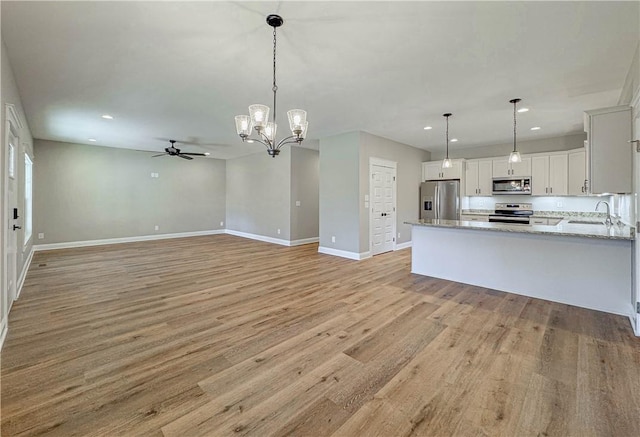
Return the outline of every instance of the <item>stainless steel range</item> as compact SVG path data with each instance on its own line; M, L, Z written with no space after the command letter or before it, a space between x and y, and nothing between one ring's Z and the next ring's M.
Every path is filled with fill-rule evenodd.
M494 214L489 216L489 222L516 224L524 224L526 225L530 224L530 218L533 214L532 205L531 203L496 203Z

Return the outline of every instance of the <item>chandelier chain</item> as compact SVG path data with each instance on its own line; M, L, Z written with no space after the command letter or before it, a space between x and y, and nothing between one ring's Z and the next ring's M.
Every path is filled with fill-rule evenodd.
M273 30L273 84L272 89L274 96L273 109L272 118L275 126L276 120L276 93L278 88L276 82L276 28L274 25Z

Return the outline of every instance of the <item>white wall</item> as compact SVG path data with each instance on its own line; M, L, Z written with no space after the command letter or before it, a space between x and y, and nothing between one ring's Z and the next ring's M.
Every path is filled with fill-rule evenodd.
M319 151L310 149L292 146L291 149L292 154L291 161L291 240L297 240L313 238L318 238L319 234ZM299 206L295 203L299 201Z
M291 147L285 146L277 157L273 158L268 155L264 147L260 146L257 153L239 158L226 160L226 184L227 190L226 203L227 219L226 228L230 230L289 241L291 237Z
M36 140L35 145L37 160L34 170L34 236L36 244L59 243L213 230L222 229L219 223L225 220L225 161L201 157L190 161L168 156L152 158L150 153L125 149ZM159 174L158 178L151 178L151 172ZM39 232L44 234L44 239L37 239Z
M320 246L353 253L360 253L359 234L360 217L359 200L359 173L360 133L356 131L320 139L320 149L319 210L320 214L319 231ZM335 243L331 240L335 236Z

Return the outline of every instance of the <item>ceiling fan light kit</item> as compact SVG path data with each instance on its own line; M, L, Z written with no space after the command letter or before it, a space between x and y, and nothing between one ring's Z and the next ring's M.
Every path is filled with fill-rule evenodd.
M285 21L278 15L272 14L266 17L267 24L273 28L273 112L271 112L271 121L269 121L270 109L267 105L255 104L249 106L249 115L239 115L235 117L236 130L243 142L253 143L258 142L266 146L268 154L272 157L277 156L280 152L281 147L287 144L296 143L300 144L305 138L308 130L307 113L301 109L293 109L287 112L289 125L292 134L276 143L277 122L276 124L276 95L278 87L276 81L276 29L282 25ZM258 136L250 138L254 130Z

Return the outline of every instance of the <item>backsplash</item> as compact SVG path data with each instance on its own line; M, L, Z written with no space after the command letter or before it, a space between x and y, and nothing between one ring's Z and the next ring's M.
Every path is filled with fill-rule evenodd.
M480 197L462 197L462 209L467 210L495 210L495 203L531 203L535 212L544 212L561 214L564 213L568 214L572 212L587 213L591 213L595 212L595 206L600 201L607 201L611 207L611 213L619 215L623 222L635 226L635 195L587 196L548 197L528 196L506 195L504 196ZM606 212L605 205L600 205L599 212ZM554 215L552 214L542 214L545 215Z

